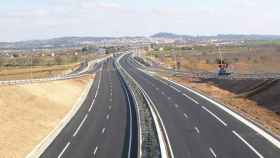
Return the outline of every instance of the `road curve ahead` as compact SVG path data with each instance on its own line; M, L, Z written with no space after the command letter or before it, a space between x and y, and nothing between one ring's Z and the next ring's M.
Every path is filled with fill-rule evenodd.
M191 91L169 81L157 79L139 70L140 66L129 55L125 55L120 61L120 63L143 88L147 93L157 108L165 126L172 150L175 158L256 158L280 158L280 153L279 146L277 147L257 132L240 120L208 100L200 96L195 94Z
M131 95L129 94L113 64L113 59L108 59L103 65L99 72L98 72L95 80L85 101L77 113L47 149L41 156L41 158L94 158L92 157L101 158L116 158L137 157L137 121L134 106Z

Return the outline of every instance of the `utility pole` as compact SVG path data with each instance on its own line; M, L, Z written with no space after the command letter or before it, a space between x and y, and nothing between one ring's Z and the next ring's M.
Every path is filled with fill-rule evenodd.
M33 58L32 60L33 49L29 57L30 59L29 58L30 64L30 70L29 68L30 72L30 79L34 78L33 77L32 70L32 62Z
M220 59L220 64L223 64L223 57L220 46L218 48Z

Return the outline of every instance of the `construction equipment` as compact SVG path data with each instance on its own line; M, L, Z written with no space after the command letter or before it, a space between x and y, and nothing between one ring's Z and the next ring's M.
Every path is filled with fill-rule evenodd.
M225 62L224 58L223 60L223 55L220 49L220 46L219 49L219 59L217 60L218 68L219 66L218 76L226 76L232 74L227 71L227 70L229 66L229 64Z

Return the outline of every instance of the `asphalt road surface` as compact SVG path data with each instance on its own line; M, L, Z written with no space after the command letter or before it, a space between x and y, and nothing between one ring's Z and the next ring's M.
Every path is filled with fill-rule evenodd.
M120 59L120 63L144 89L154 103L159 112L162 119L168 135L172 149L175 158L240 158L280 158L280 150L264 137L235 117L215 105L209 101L178 85L168 81L157 79L139 70L142 67L130 58L129 54Z
M134 104L131 95L123 83L113 64L113 59L105 61L98 71L96 78L85 101L77 113L66 126L47 149L41 156L43 158L94 158L92 157L101 158L114 158L137 157L137 122Z

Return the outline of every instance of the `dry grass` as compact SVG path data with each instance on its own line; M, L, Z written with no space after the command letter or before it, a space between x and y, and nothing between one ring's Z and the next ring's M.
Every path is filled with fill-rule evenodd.
M20 67L16 68L0 69L0 80L13 80L22 79L37 78L42 78L52 76L65 74L71 72L72 70L73 69L79 66L79 64L72 64L68 65L64 65L46 66L42 66L32 67L32 69L29 67Z
M89 76L84 78L64 81L56 81L52 82L28 85L6 86L0 86L0 127L0 158L18 158L23 157L29 153L59 122L72 107L81 94L89 80Z

